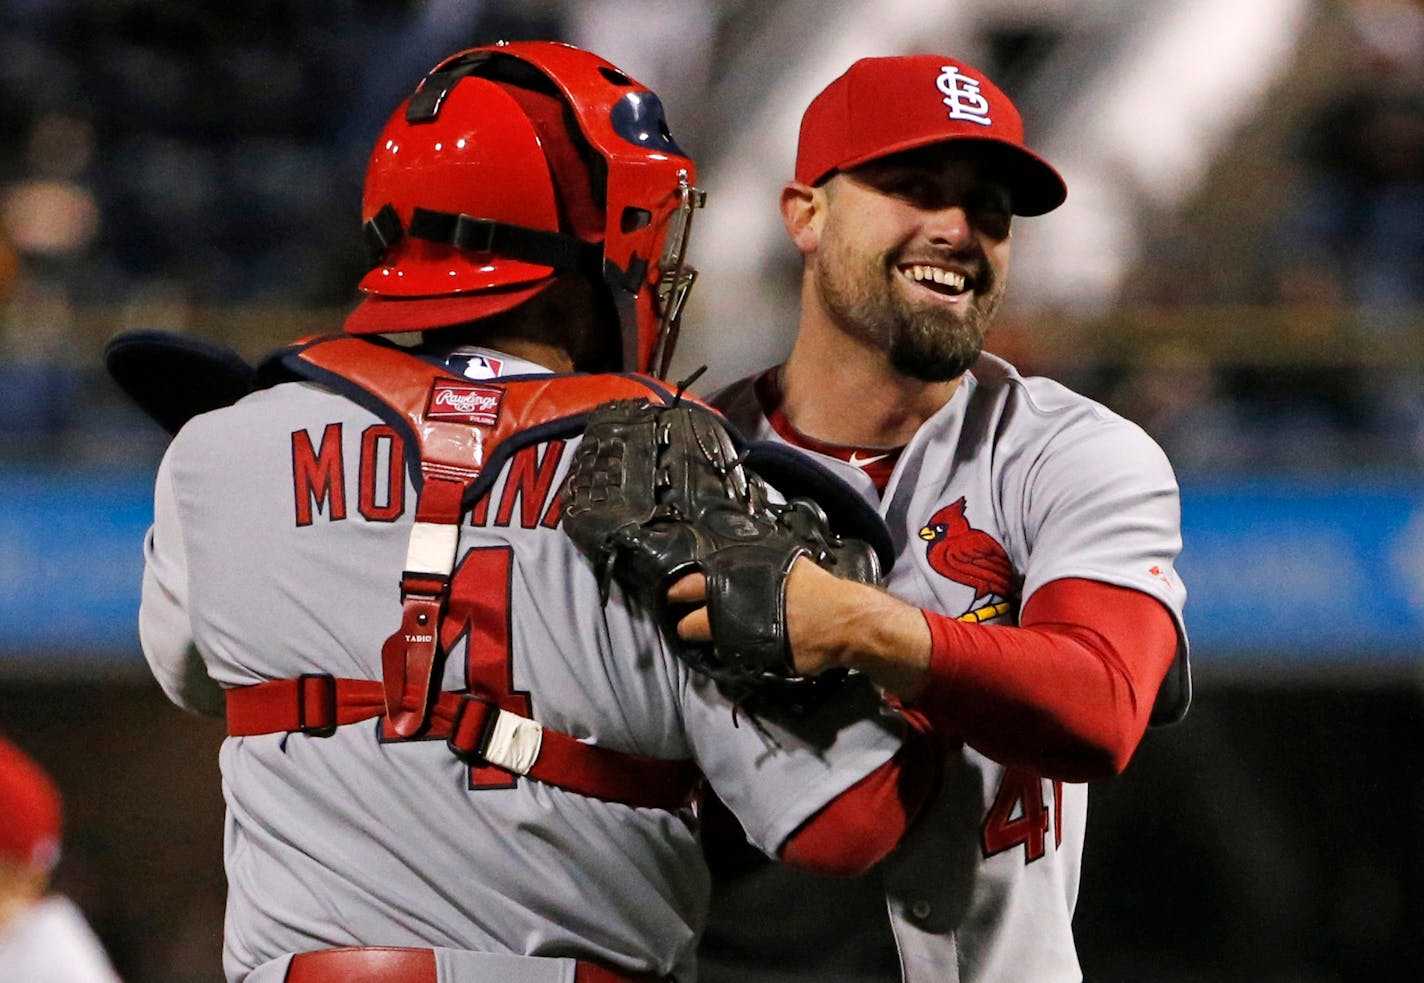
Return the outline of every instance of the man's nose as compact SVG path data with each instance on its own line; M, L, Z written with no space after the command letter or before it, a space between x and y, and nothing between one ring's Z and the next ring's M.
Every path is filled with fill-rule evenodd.
M967 211L962 205L953 204L925 210L923 224L925 233L931 242L953 248L961 248L973 241L975 231Z

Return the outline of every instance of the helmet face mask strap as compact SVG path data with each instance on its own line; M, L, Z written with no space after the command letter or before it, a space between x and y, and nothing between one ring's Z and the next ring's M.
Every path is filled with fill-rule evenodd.
M347 332L358 334L451 327L517 307L549 284L558 272L582 271L606 289L620 323L622 339L608 355L623 368L666 376L695 270L685 261L693 213L706 199L694 183L694 164L672 140L657 96L596 55L556 42L517 42L461 51L437 65L386 125L373 155L363 207L366 239L375 264L360 285L368 297L347 322Z

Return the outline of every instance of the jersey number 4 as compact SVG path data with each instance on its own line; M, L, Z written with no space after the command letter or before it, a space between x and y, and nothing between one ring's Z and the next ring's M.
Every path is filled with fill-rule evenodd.
M981 828L981 844L985 858L1020 846L1024 847L1026 864L1044 857L1048 830L1053 827L1055 847L1062 844L1062 814L1063 790L1061 781L1052 781L1052 816L1045 795L1045 780L1031 772L1018 768L1007 768L1003 773L998 790Z
M442 651L452 652L461 638L466 638L466 684L470 690L497 701L501 708L527 717L532 714L528 692L514 689L510 607L512 552L509 547L475 547L466 554L452 575L447 611L441 626ZM512 774L491 766L472 766L469 786L471 790L513 788L517 779Z

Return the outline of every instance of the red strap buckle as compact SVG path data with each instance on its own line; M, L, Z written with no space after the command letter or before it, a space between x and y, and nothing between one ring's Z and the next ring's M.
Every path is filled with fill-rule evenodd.
M329 673L309 673L300 675L297 679L296 694L297 714L295 730L310 736L325 737L333 735L337 728L336 680Z
M431 598L443 598L448 592L451 578L437 574L404 571L399 583L402 601L412 596Z
M464 693L452 717L447 745L454 754L462 760L483 764L487 763L483 756L494 724L498 716L498 707L494 702L474 694Z

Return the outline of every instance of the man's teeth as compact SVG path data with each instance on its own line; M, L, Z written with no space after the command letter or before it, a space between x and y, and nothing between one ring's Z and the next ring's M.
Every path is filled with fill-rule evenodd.
M962 292L966 286L966 278L961 274L934 266L922 265L911 265L906 272L909 278L917 282L931 282L948 288L954 292Z

